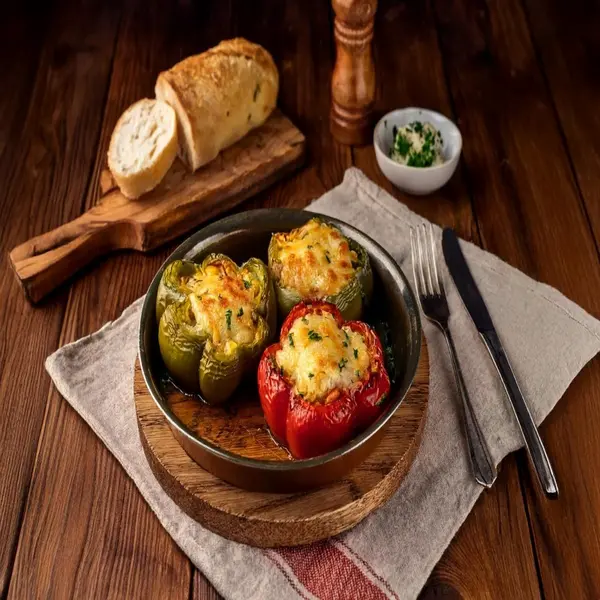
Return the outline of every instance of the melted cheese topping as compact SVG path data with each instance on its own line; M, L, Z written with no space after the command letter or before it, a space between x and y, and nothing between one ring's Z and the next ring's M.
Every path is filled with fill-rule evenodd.
M338 388L347 388L364 378L370 368L370 360L366 345L362 336L346 327L339 328L333 316L327 312L321 315L309 314L295 321L286 339L281 340L282 348L277 353L275 359L279 368L283 370L283 374L293 385L296 392L303 395L308 401L332 401L336 395L334 390Z
M187 282L193 290L189 297L194 317L198 326L208 333L214 344L227 352L232 352L240 344L250 344L255 340L257 317L255 310L255 300L258 289L256 282L245 276L245 271L237 269L235 264L224 261L209 265L205 269Z
M278 248L277 260L271 267L282 287L294 289L304 298L319 299L339 293L356 274L357 253L351 250L345 237L335 228L316 219L311 219L305 225L288 233L278 233L273 236Z

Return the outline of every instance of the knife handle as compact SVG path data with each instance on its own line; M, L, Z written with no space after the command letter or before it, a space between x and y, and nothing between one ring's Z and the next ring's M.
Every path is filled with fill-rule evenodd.
M545 495L549 498L556 499L559 494L556 478L548 456L530 411L521 391L509 361L505 353L502 345L495 331L485 331L480 334L497 370L516 417L524 439L526 447Z

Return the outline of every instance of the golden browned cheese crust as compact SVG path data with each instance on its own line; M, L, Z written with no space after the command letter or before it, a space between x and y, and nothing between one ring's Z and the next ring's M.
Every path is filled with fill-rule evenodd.
M347 239L335 228L317 219L312 219L304 225L287 233L275 233L272 240L277 249L277 260L269 266L282 287L293 289L305 299L319 299L339 293L356 275L356 267L357 255L349 246Z
M251 344L255 338L257 326L256 301L258 289L247 277L247 273L242 269L238 269L234 263L227 259L223 259L207 266L202 273L181 282L193 290L189 297L195 320L205 331L209 332L212 341L215 346L223 347L227 351L233 351L238 344Z
M324 400L332 390L350 387L363 379L369 373L370 357L363 337L346 326L340 328L330 313L321 314L311 313L295 321L287 337L281 340L281 348L276 355L276 362L284 374L293 384L295 391L310 401Z
M203 53L185 59L167 71L160 74L156 86L156 97L171 104L178 114L180 131L180 154L193 170L215 158L222 149L236 142L252 129L264 123L275 106L278 89L278 72L271 55L261 46L240 38L222 41L218 46Z

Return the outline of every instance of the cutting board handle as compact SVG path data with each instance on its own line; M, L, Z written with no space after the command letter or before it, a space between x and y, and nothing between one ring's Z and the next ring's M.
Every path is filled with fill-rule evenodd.
M30 301L35 303L82 268L97 258L117 249L134 247L137 232L134 224L123 221L111 221L108 214L98 214L100 206L96 206L76 219L53 230L35 237L16 247L10 253L9 258L17 277Z

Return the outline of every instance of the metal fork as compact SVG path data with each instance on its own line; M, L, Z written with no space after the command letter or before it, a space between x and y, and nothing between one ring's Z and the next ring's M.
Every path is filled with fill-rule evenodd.
M489 489L497 477L497 471L491 459L482 433L474 412L463 378L452 336L448 325L449 317L449 310L442 278L438 275L437 256L433 235L433 227L423 225L416 228L411 228L410 232L413 272L419 302L425 317L437 326L443 333L448 346L452 362L456 383L461 401L464 425L471 464L476 481Z

